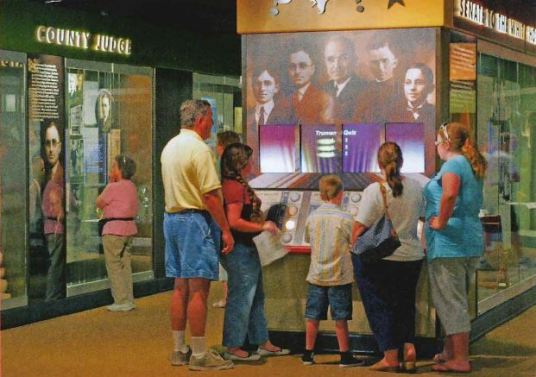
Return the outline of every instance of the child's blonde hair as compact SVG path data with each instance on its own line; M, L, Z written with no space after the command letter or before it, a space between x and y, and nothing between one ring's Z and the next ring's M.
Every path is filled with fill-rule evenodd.
M326 175L321 178L319 184L320 195L323 200L330 200L336 197L343 189L343 184L340 178L336 175Z

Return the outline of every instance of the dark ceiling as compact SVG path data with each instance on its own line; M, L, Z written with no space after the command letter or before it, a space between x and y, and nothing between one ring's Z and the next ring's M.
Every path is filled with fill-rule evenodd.
M38 2L69 9L86 11L100 14L104 17L108 16L140 18L151 24L168 26L178 30L186 30L215 32L236 33L236 0L31 0ZM530 25L536 25L536 0L474 0L474 2L479 3Z
M128 17L143 20L148 23L156 25L166 25L175 29L182 30L236 33L236 0L31 0L46 4L51 7L56 7L99 14L104 17Z
M476 0L475 2L484 4L487 8L492 9L529 25L536 25L536 0Z

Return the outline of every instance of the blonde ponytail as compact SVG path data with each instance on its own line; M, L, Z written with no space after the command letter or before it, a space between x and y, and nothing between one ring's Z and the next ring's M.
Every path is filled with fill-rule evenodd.
M461 149L462 154L468 159L471 165L472 169L474 173L479 179L483 179L485 177L487 168L487 162L485 158L478 150L474 144L470 139L467 139Z
M468 159L472 168L473 172L477 178L482 179L485 177L487 166L487 162L484 156L479 151L470 137L470 132L468 127L461 123L453 122L445 125L442 132L446 132L447 139L451 144L453 150L458 151Z

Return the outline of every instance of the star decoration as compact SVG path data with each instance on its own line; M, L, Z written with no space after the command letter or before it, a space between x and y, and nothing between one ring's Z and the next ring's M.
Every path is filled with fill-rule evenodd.
M394 4L399 3L400 5L405 6L404 1L405 0L389 0L388 7L388 9L392 7Z

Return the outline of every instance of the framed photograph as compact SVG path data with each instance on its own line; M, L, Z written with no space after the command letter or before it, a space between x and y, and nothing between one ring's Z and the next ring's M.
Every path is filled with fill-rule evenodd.
M83 86L83 122L86 127L97 127L97 121L95 111L95 109L99 87L98 82L94 81L86 81Z
M104 153L104 143L100 143L98 129L95 127L83 127L81 131L84 142L83 141L84 175L84 183L92 185L99 184L106 184L105 178L106 174L105 168L106 161Z
M80 135L80 130L83 124L82 109L82 105L78 105L71 107L69 110L69 133L72 135Z
M69 162L68 167L68 172L69 182L73 184L76 183L82 183L84 180L84 141L82 135L71 135L70 139L69 148L69 153L68 158Z
M4 109L3 107L4 112L16 112L17 110L17 96L14 94L5 94L4 97Z

